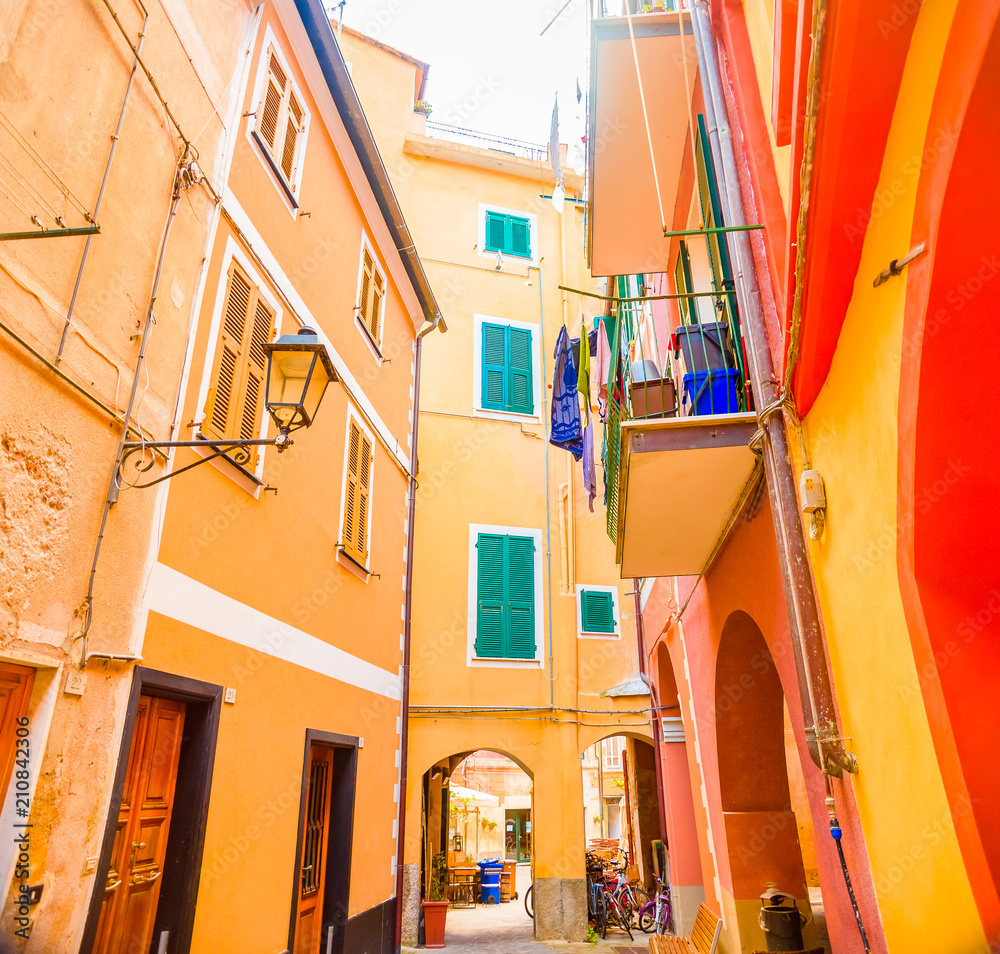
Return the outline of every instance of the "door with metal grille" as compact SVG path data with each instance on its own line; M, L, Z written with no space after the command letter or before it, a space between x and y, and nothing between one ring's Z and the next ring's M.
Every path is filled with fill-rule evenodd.
M331 807L331 792L334 757L334 751L329 746L311 745L300 863L294 949L294 954L319 954L322 937L323 907L327 854L330 833Z

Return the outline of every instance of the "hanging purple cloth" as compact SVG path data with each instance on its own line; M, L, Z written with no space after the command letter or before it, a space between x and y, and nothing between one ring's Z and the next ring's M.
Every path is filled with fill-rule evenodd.
M593 415L583 431L583 449L582 456L584 480L585 486L588 496L589 511L594 512L594 503L597 493L593 430Z
M551 409L550 443L571 452L576 460L580 460L583 453L583 435L577 391L577 370L573 360L568 332L564 325L559 333L554 352L555 363Z

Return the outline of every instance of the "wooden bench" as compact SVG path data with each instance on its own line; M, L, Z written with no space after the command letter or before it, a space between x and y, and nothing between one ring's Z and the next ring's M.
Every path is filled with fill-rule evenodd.
M666 935L653 935L650 939L649 949L652 954L715 954L721 932L722 922L703 902L699 907L690 937L682 937Z

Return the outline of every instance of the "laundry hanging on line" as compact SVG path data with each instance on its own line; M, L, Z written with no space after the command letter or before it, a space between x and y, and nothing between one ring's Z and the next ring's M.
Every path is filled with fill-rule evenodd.
M552 386L550 443L571 452L576 460L580 460L583 453L583 431L577 394L578 375L567 329L563 326L559 332L554 351L555 366Z

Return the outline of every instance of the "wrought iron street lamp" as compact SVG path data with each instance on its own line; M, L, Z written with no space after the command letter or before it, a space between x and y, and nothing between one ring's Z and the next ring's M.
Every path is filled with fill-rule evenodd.
M140 489L152 486L199 465L224 455L241 467L250 461L253 447L273 445L281 452L294 442L288 437L291 432L312 425L328 385L338 379L327 349L313 329L303 326L296 334L288 334L263 346L267 356L265 407L280 431L274 438L254 439L203 439L184 441L124 441L115 474L114 497L123 484ZM180 447L211 449L211 453L184 467L142 484L124 481L124 468L128 459L139 452L144 456L134 464L136 473L141 474L152 468L154 459L144 457L147 450L176 448Z

